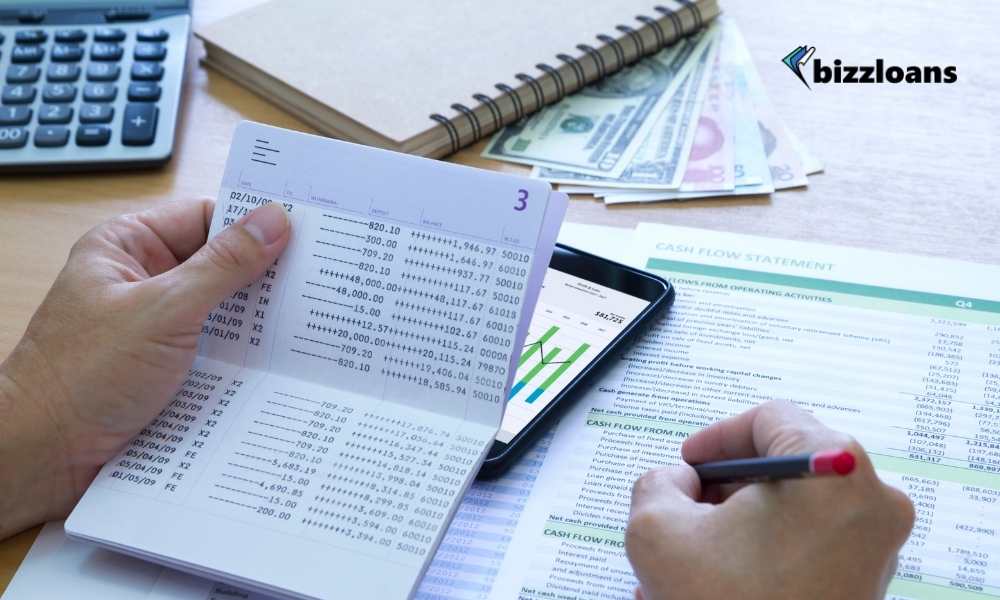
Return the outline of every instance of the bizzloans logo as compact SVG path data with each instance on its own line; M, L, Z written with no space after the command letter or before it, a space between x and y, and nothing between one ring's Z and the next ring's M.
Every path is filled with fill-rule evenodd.
M823 65L818 57L812 63L812 82L822 84L835 83L954 83L957 79L957 66L886 66L882 58L876 60L874 65L843 65L841 59L834 59L832 66ZM802 45L794 49L781 60L799 79L807 88L811 88L803 71L815 52L815 47Z

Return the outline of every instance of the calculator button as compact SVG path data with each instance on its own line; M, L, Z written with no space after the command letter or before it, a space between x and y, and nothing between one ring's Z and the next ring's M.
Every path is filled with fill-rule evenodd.
M7 68L6 79L6 83L34 83L39 79L40 69L37 65L12 65Z
M35 133L34 141L35 147L60 147L67 144L69 137L69 129L61 126L44 126L37 129Z
M84 52L83 48L79 45L65 44L55 44L52 49L51 56L51 60L57 62L75 62L79 61L83 58Z
M57 30L54 35L55 42L60 43L80 43L85 41L87 37L86 32L82 29L65 29L61 30Z
M13 47L11 55L11 63L35 63L39 62L44 58L45 52L44 48L40 46L30 45L17 45Z
M81 69L79 65L60 63L58 64L50 64L47 69L46 76L47 81L52 82L72 82L77 80L81 74Z
M107 126L101 125L80 125L76 131L76 144L80 146L104 146L110 141L111 131Z
M0 149L13 149L23 147L28 139L28 129L17 127L0 127Z
M128 89L128 101L155 102L160 98L161 93L161 89L158 84L146 82L134 82L129 84Z
M136 62L132 64L131 73L131 79L137 81L159 81L162 77L164 69L161 64L154 62Z
M112 106L105 104L83 104L80 109L80 114L79 119L81 123L89 124L102 123L108 123L113 119L114 109Z
M38 120L40 124L66 124L71 121L73 113L72 107L64 104L53 104L51 105L42 105L39 109L39 115Z
M30 30L21 30L16 32L15 37L15 42L18 44L39 44L45 42L47 39L47 35L45 31L40 29L34 29Z
M114 81L118 79L120 71L119 65L108 63L92 63L87 66L87 81Z
M141 42L162 42L168 40L169 34L165 29L159 28L142 28L137 31L137 40Z
M29 104L33 102L36 95L36 88L33 86L21 84L15 85L5 85L2 89L2 95L0 95L0 100L4 105L17 104Z
M124 30L117 28L99 28L94 31L94 40L101 42L119 42L125 40L126 34Z
M47 84L43 87L42 98L43 102L50 103L68 103L76 99L77 87L66 83L54 83L52 84Z
M111 43L95 43L91 46L90 59L98 61L116 61L120 60L123 54L123 48L119 44Z
M166 55L166 48L163 44L149 43L139 43L135 45L134 56L135 60L149 60L160 61L164 59Z
M24 106L5 106L0 109L0 126L22 125L26 125L30 122L33 112L31 108Z
M154 142L158 113L158 108L152 103L131 103L126 105L122 127L122 144L129 146L139 146L150 145Z
M117 86L105 83L89 83L84 86L83 97L86 102L109 102L114 100L117 94Z

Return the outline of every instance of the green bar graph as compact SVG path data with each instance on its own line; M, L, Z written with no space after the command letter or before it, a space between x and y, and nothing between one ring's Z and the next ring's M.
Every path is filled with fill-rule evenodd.
M552 325L538 340L529 344L519 359L518 367L522 366L534 353L540 349L543 344L559 331L559 326Z
M552 362L562 349L555 347L543 356L541 360L525 374L523 378L512 388L510 395L512 397L529 383L544 367Z
M525 401L527 404L531 404L539 397L567 371L570 367L591 345L583 342L570 356L566 361L559 365L559 367L548 376ZM549 362L548 360L543 362Z
M558 367L539 387L544 390L554 383L590 346L587 343L583 343L570 355L569 359Z

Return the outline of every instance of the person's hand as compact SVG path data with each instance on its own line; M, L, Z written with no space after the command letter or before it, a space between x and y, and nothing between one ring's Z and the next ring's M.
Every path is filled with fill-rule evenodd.
M898 550L907 539L915 519L912 503L903 493L880 482L863 448L849 437L826 428L808 414L788 402L771 402L709 427L686 440L681 453L688 464L752 457L797 454L844 448L855 454L856 468L850 475L703 489L693 468L687 465L662 468L647 473L634 485L631 513L626 536L626 550L640 584L635 595L646 600L682 598L688 600L730 598L749 600L778 598L868 600L881 599L894 572Z
M99 469L167 404L186 376L196 354L201 327L209 311L228 295L255 280L273 263L289 241L290 225L281 204L270 204L256 210L205 243L214 205L208 200L164 205L141 213L119 217L91 230L74 245L66 264L13 352L0 368L0 520L0 538L45 519L65 516Z

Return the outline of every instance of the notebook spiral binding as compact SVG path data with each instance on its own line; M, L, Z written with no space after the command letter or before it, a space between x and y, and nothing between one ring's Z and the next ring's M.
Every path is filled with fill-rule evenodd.
M607 44L612 48L616 58L616 64L613 70L618 71L626 65L626 57L624 49L615 38L605 34L601 34L596 36L598 40Z
M546 99L543 85L534 77L525 73L518 73L513 77L529 87L534 102L530 107L526 107L518 91L505 83L497 83L494 87L510 100L514 110L513 118L506 122L497 100L484 93L473 94L472 98L489 109L491 122L484 125L473 109L461 103L453 103L450 107L468 120L472 134L471 138L463 140L455 124L452 120L438 113L430 114L429 118L443 125L449 136L451 153L457 152L460 148L493 133L509 123L518 121L548 104L559 102L568 94L577 91L592 81L603 79L607 74L637 62L644 57L657 52L680 39L684 32L678 12L657 4L652 10L670 20L673 36L667 36L659 19L640 14L634 18L651 30L656 40L652 47L648 47L640 32L628 25L618 25L614 28L630 39L635 50L630 60L621 43L614 37L604 34L596 35L597 39L610 47L615 56L615 64L609 67L598 50L586 43L575 46L593 62L597 72L595 78L588 82L585 70L579 60L567 54L557 54L556 58L569 66L574 76L573 87L569 89L559 70L545 63L538 63L535 67L553 79L557 91L554 97ZM695 32L705 25L702 13L695 0L677 0L692 14Z

